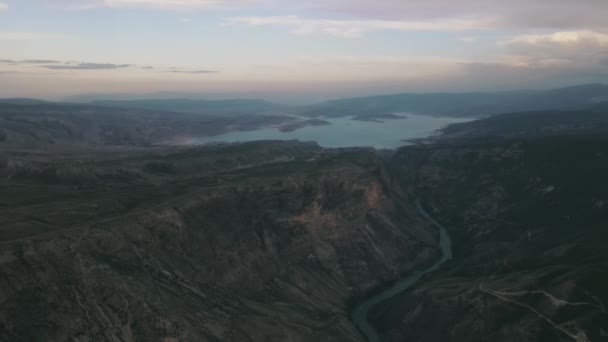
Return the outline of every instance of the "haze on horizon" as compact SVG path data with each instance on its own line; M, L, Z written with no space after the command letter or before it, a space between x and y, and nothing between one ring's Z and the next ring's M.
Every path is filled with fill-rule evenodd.
M196 94L211 97L253 97L300 102L337 97L409 91L457 91L543 88L608 81L608 2L601 0L536 0L532 3L524 0L501 1L497 0L312 0L308 1L280 0L0 0L0 97L29 97L60 99L85 93L140 94L160 92Z

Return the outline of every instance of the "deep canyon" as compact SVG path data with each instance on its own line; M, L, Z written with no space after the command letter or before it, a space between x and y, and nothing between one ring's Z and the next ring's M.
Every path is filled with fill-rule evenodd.
M393 150L366 148L323 148L316 144L294 141L268 141L202 146L157 146L156 142L182 132L197 133L208 125L190 126L191 117L166 119L162 115L149 113L143 116L95 115L104 109L50 107L42 111L12 105L2 118L4 136L0 151L0 341L366 341L352 310L367 303L364 319L382 341L604 341L608 336L606 248L608 148L606 107L574 112L538 112L498 116L451 126L438 136ZM448 234L453 244L448 254L445 243ZM219 131L235 122L220 122Z

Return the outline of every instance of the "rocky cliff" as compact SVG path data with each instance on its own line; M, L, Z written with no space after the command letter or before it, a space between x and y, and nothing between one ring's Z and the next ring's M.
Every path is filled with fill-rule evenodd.
M355 341L362 339L348 318L347 301L438 257L436 230L418 217L408 198L395 193L374 150L324 150L309 144L275 142L220 146L196 149L121 150L75 151L53 155L37 152L4 153L0 169L2 175L0 213L4 225L0 245L0 340L15 341Z
M439 272L428 277L413 289L376 308L371 319L387 341L608 341L608 293L607 228L608 220L608 186L604 179L608 169L608 140L603 136L588 135L533 138L495 143L469 144L465 141L442 145L408 147L398 152L393 162L394 173L434 210L434 216L448 227L454 241L455 258Z

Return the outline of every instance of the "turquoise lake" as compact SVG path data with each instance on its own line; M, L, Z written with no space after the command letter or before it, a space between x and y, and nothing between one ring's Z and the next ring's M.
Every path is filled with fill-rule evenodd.
M263 140L288 140L315 141L321 146L330 148L349 147L356 147L395 148L410 144L404 140L427 137L433 134L438 130L450 124L470 121L473 119L467 118L439 117L409 114L400 114L408 117L403 119L386 120L382 122L356 121L349 118L322 118L332 125L305 127L292 132L282 132L276 127L272 127L249 131L235 131L215 136L201 137L194 139L194 143L201 144L224 142L241 142Z

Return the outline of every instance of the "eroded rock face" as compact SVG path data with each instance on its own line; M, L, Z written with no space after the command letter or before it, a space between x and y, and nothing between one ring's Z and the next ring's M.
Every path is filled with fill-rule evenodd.
M427 278L412 290L377 308L372 314L374 324L387 341L606 341L608 290L608 262L606 258L608 210L595 204L608 190L604 177L608 167L608 160L602 153L608 146L608 141L603 137L557 137L537 139L517 143L505 142L490 144L457 144L407 148L399 152L393 165L405 184L416 184L410 188L436 209L434 215L449 229L454 242L455 258L440 271Z
M205 157L205 149L194 153L179 152L179 157L169 154L174 167L171 175L149 177L135 165L129 169L139 176L133 185L117 184L86 190L86 195L79 195L83 190L59 184L61 196L75 196L81 205L105 203L125 193L146 196L138 202L121 207L118 203L109 217L95 212L83 223L45 233L5 240L0 247L0 339L15 341L104 341L356 341L362 339L348 318L347 305L348 300L421 265L431 263L439 253L434 229L420 219L406 197L393 193L379 170L383 166L369 150L334 153L316 152L304 159L297 156L280 162L276 155L266 156L268 165L258 161L249 167L228 168L222 171L184 171L182 161ZM44 213L52 207L52 200L45 198L36 203L36 211ZM133 156L138 165L153 157ZM29 224L26 217L10 224ZM129 164L129 158L120 160L121 168ZM30 178L28 186L38 186ZM49 218L49 226L57 223Z

